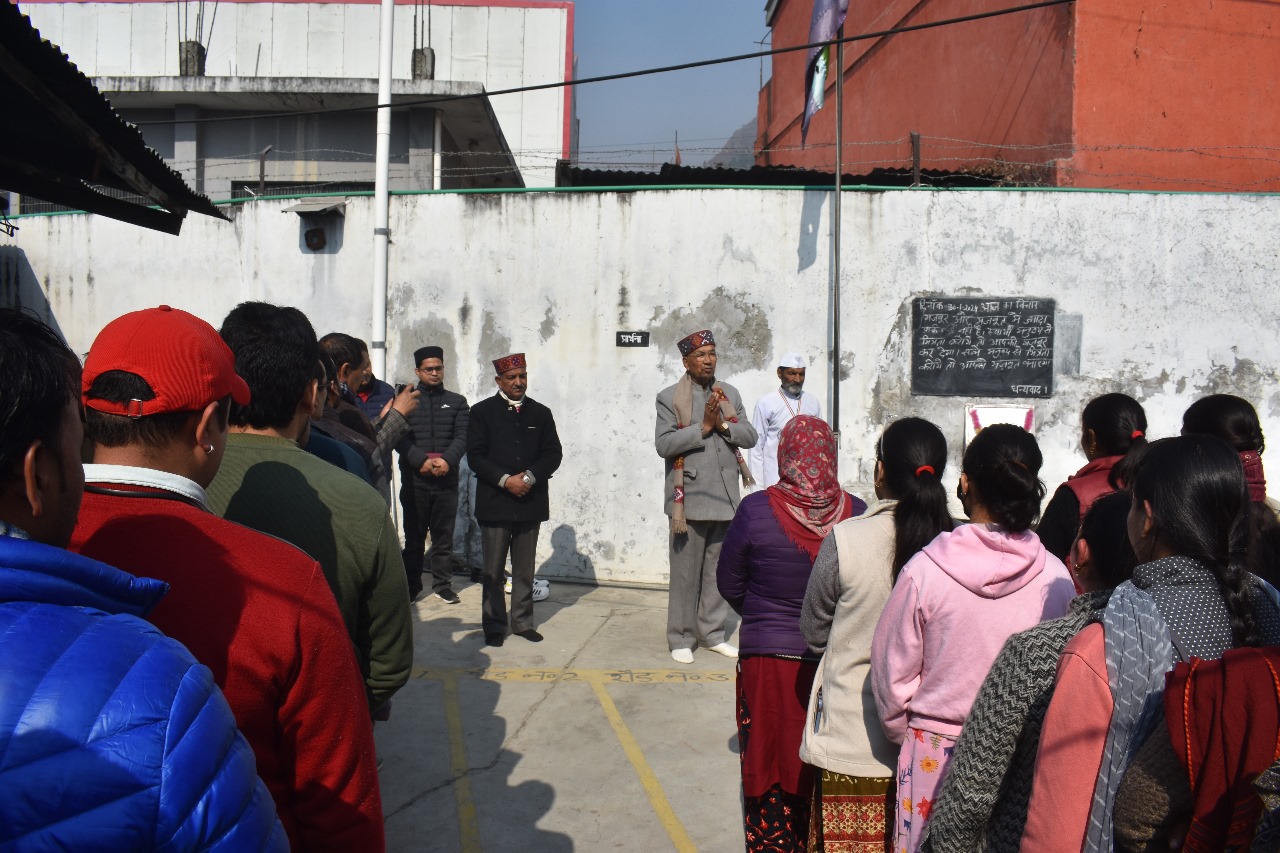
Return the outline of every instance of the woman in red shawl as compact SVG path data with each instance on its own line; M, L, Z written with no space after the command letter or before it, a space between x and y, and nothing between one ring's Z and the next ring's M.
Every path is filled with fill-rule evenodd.
M791 420L781 434L778 452L780 482L743 499L725 536L717 572L719 592L742 618L737 685L737 713L742 772L747 850L806 851L813 782L812 768L799 760L798 754L817 657L808 649L799 627L801 607L814 560L825 537L836 523L864 511L865 503L841 489L837 476L837 448L830 428L819 418L802 415Z

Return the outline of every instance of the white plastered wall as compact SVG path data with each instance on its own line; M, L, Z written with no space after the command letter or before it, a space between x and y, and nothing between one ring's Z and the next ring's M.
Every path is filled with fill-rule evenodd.
M514 350L528 352L532 395L554 410L566 451L565 465L552 481L552 519L544 528L537 562L545 574L662 584L667 574L666 520L662 513L662 463L653 450L654 394L681 374L675 340L708 325L719 337L720 377L740 388L748 407L776 385L773 364L793 349L810 359L809 385L830 412L829 192L697 189L625 193L430 194L392 197L388 381L409 380L413 348L431 342L445 346L448 384L473 400L494 390L488 360ZM1280 197L1005 191L846 192L843 235L841 477L856 493L869 498L876 436L891 419L915 413L940 424L953 450L945 482L955 484L965 404L1001 401L910 395L908 305L916 295L1039 296L1057 300L1059 370L1052 399L1033 401L1046 463L1042 476L1050 490L1084 462L1078 449L1079 411L1087 398L1113 390L1133 394L1146 406L1153 438L1177 433L1183 408L1198 395L1221 391L1241 394L1258 406L1266 432L1280 437L1280 301L1273 295L1280 268L1273 237L1280 227ZM0 298L21 298L51 315L77 351L84 352L102 325L122 312L167 301L217 323L233 305L250 298L300 306L321 334L338 329L368 338L371 199L355 198L347 205L340 250L313 255L300 244L298 217L282 213L286 200L237 206L232 224L190 216L180 238L156 234L95 216L21 217L17 237L0 241ZM617 348L616 331L650 330L650 348Z

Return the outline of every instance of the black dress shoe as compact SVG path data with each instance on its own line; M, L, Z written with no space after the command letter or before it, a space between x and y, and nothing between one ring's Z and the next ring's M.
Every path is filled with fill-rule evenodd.
M494 647L501 647L504 643L504 637L500 634L490 634L485 637L486 645Z
M543 635L534 629L526 629L526 630L514 632L515 635L523 638L531 642L540 642L544 639Z

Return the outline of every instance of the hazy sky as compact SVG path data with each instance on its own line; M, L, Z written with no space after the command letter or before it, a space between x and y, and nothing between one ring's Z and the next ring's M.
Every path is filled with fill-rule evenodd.
M716 152L736 129L755 117L761 76L761 60L748 60L718 66L581 86L576 95L582 165L606 161L669 161L675 132L679 132L683 163L698 164ZM579 78L759 51L768 31L764 23L764 0L575 0L575 44ZM766 59L763 76L768 79L769 67Z

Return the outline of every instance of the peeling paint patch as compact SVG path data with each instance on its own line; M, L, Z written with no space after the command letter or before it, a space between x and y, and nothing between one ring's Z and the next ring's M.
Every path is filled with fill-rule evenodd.
M494 315L488 311L483 311L480 338L479 352L480 376L492 375L493 366L492 361L512 352L511 340L506 334L499 331Z
M755 255L749 248L740 250L737 247L731 234L725 234L722 241L722 260L730 259L738 263L748 265L753 269L756 269L758 265Z
M545 314L539 328L542 341L547 341L554 335L557 329L557 321L554 310L552 305L548 304L545 310Z
M459 310L459 324L460 330L463 335L467 334L472 312L472 307L468 296L464 296L462 304Z
M624 284L619 286L618 309L618 318L619 326L625 329L629 323L630 296L628 288Z
M1195 385L1197 396L1221 393L1233 394L1251 401L1260 401L1268 397L1277 383L1278 377L1276 371L1263 368L1250 359L1242 359L1236 358L1230 367L1224 364L1215 364L1202 382Z
M651 330L652 343L663 360L668 358L679 359L676 343L691 333L709 327L715 335L722 374L727 378L740 371L768 368L773 345L771 328L765 311L745 294L729 292L725 287L716 287L698 306L691 309L681 308L664 313L661 307L655 309Z
M397 343L394 351L389 353L387 372L389 376L397 377L394 381L390 379L385 380L394 383L416 384L413 354L416 349L429 345L440 346L444 351L445 387L449 389L459 389L456 340L452 323L432 311L424 318L418 318L400 326L394 339Z

